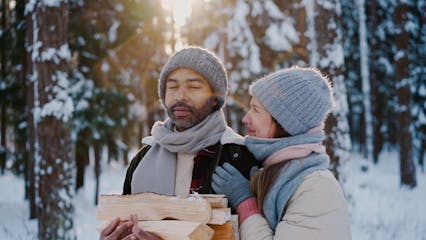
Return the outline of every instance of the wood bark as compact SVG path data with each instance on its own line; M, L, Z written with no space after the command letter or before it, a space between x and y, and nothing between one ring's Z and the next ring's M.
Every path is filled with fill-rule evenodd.
M214 232L211 228L204 224L195 222L177 221L169 220L167 221L139 221L138 226L148 231L156 234L165 240L185 239L192 240L209 240L213 238Z
M89 146L87 140L89 138L89 134L87 130L83 130L78 133L75 149L75 159L77 172L76 175L76 181L75 190L77 190L84 186L85 172L86 167L89 163Z
M35 173L35 188L38 223L38 239L70 239L74 238L72 214L73 210L72 201L72 175L73 163L69 154L70 145L69 132L64 119L52 114L41 115L43 108L57 96L58 90L64 82L60 83L59 77L67 74L69 66L69 59L58 55L56 59L43 57L43 52L50 48L57 52L62 47L67 45L68 5L62 2L57 6L48 6L43 2L37 2L32 5L27 3L30 9L27 14L27 40L29 52L29 66L30 72L28 80L31 86L27 91L32 91L30 107L32 131L33 153Z
M322 73L329 77L333 85L335 101L336 105L333 111L327 118L325 125L326 138L324 142L327 148L327 152L330 157L332 169L336 177L339 177L337 169L341 161L347 158L351 145L350 141L348 121L346 116L348 109L347 105L346 88L343 79L344 62L343 55L343 45L340 26L339 25L341 8L339 0L326 1L322 0L315 0L314 14L316 12L315 23L316 38L318 49L318 54L319 58L316 66L320 69Z
M7 15L6 8L7 10L6 0L2 0L1 11L1 28L3 32L1 35L0 40L1 51L0 60L0 82L6 82L7 71L6 60L7 62L6 50L7 52L6 41L6 36L8 33L6 32L7 26ZM4 98L5 93L2 93L3 99L0 103L1 104L0 109L0 137L1 141L0 146L0 165L1 173L3 174L5 169L7 156L6 145L7 108L6 101Z
M7 155L6 137L7 115L7 111L6 104L2 104L1 109L0 116L1 114L1 124L0 122L1 128L1 135L0 154L0 168L1 174L5 174L4 173L6 167Z
M159 235L165 234L166 239L205 239L203 238L191 238L188 236L208 236L215 240L226 240L238 238L238 218L232 218L230 208L226 208L228 202L224 195L206 194L192 194L188 196L172 196L160 195L152 193L143 193L131 195L100 195L96 218L102 221L109 221L117 217L124 221L130 220L129 218L130 214L136 214L140 225L144 230L151 231ZM191 234L193 227L184 227L195 223L202 224L203 227L199 234ZM214 236L206 233L205 223L213 230ZM175 226L169 224L174 224L181 228L177 231L174 230ZM156 225L155 230L152 225L155 222ZM99 230L105 228L99 226ZM170 219L176 220L178 221L170 221Z
M36 185L35 170L35 128L33 110L35 106L34 93L34 81L30 78L30 74L33 74L32 70L33 66L32 57L32 52L26 50L25 60L25 64L27 67L25 74L26 82L25 81L26 95L26 100L27 106L26 110L27 118L27 143L28 149L27 149L29 157L25 165L27 194L29 201L29 207L30 211L29 218L33 219L37 218L36 190L35 183ZM34 29L33 23L32 14L26 14L25 19L26 24L25 41L25 45L31 45L33 41L33 37ZM23 3L24 2L19 0L17 4Z
M94 160L95 164L94 168L95 178L95 187L94 204L96 205L98 204L99 188L100 183L101 165L101 155L102 147L100 141L95 140L93 145L94 151Z
M396 67L397 91L398 105L397 110L398 134L400 165L400 175L401 185L405 185L411 188L416 187L415 167L413 159L412 142L413 142L410 129L411 123L411 101L409 65L408 51L409 45L409 33L406 29L405 24L407 23L408 5L403 1L397 1L397 5L394 13L395 31L395 39L397 52L396 55Z
M129 220L130 214L136 214L139 220L153 220L174 219L186 221L191 221L203 223L208 223L212 215L211 207L208 201L202 198L188 197L180 197L161 195L150 193L141 193L143 194L125 195L101 195L99 198L99 205L97 211L96 218L99 220L111 220L118 217L123 220Z
M369 37L370 55L369 73L370 75L371 97L371 109L374 117L373 118L373 162L376 163L378 162L378 158L383 146L383 137L380 131L380 129L383 123L382 119L383 119L382 109L379 103L380 99L378 98L379 94L378 87L376 83L378 81L376 72L377 62L377 52L379 48L376 33L378 23L377 18L377 0L372 0L367 2L368 22Z
M226 240L231 240L235 239L233 228L234 228L232 221L228 221L225 223L220 225L212 224L207 225L214 231L213 240L217 240L221 239Z

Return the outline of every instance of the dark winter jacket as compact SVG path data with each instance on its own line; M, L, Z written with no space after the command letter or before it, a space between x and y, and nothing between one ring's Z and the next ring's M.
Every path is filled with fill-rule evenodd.
M198 188L197 192L201 194L207 194L214 193L211 187L211 178L214 172L215 167L224 163L228 162L233 165L248 179L250 178L250 170L254 165L261 166L261 164L255 160L254 156L244 146L236 144L223 144L217 143L216 145L210 146L200 151L194 158L194 167L192 179L191 188ZM123 188L123 195L131 194L131 183L133 174L138 165L150 148L150 145L143 146L132 160L127 170L126 176Z

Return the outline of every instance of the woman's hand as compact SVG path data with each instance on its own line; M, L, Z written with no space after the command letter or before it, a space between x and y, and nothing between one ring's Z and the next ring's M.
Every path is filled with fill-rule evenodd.
M253 196L250 190L249 181L234 167L230 163L226 163L222 166L215 167L215 172L212 178L212 187L216 193L220 194L224 194L228 199L232 207L236 209L239 204L243 201Z

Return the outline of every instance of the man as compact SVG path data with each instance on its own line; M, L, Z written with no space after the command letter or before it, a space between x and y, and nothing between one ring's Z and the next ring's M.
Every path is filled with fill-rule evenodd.
M145 144L132 160L126 174L123 190L123 194L132 194L144 192L152 192L171 195L183 195L191 192L206 193L214 193L211 187L211 179L216 166L228 162L233 165L249 180L250 170L256 163L254 157L243 145L243 138L226 125L224 114L222 110L227 92L228 87L226 70L220 60L208 50L197 47L190 47L181 50L171 56L161 72L158 87L159 96L169 118L163 122L156 122L151 131L152 136L146 137L141 141ZM118 223L114 222L107 232L115 228Z

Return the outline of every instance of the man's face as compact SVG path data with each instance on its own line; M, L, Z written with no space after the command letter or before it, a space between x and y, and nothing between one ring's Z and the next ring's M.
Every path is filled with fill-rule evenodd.
M180 68L170 73L166 80L165 93L165 107L166 105L168 115L174 123L178 132L190 128L203 120L213 111L214 107L218 104L217 100L214 96L214 92L207 79L193 70L184 68Z

